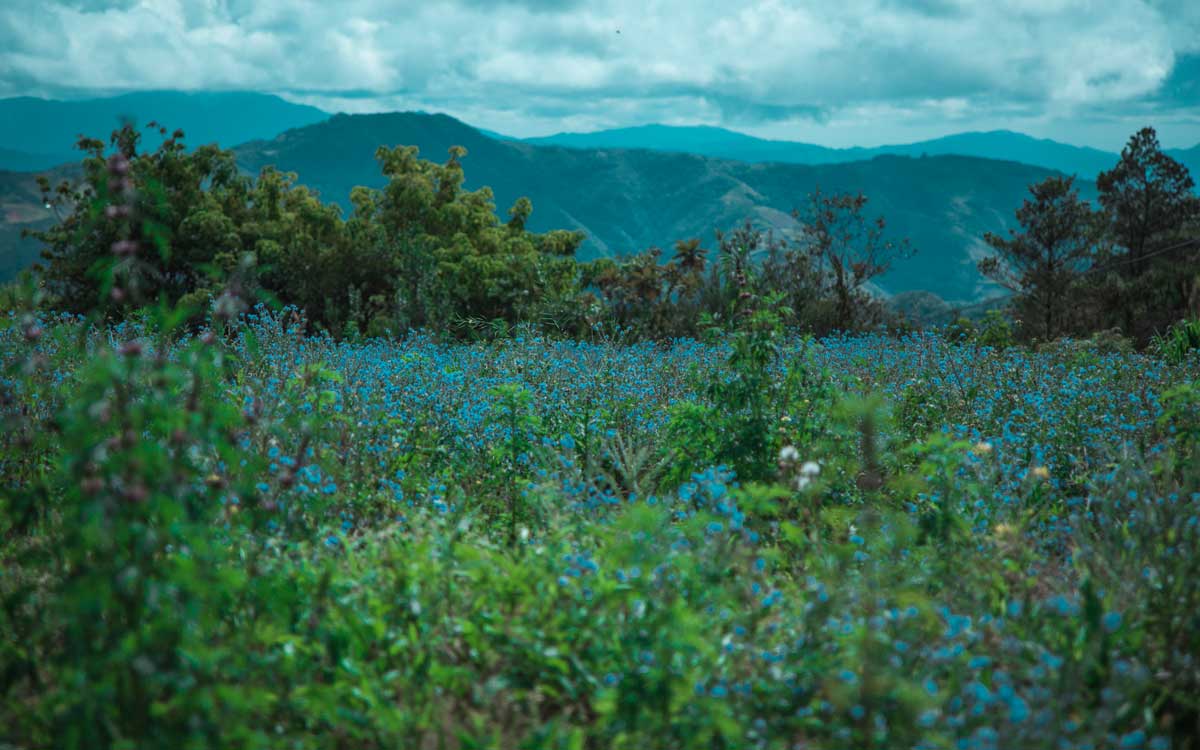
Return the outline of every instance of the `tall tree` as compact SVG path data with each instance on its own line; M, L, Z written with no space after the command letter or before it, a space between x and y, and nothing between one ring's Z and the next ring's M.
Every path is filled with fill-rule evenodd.
M1097 178L1101 204L1105 210L1113 252L1099 263L1098 273L1090 274L1087 286L1097 324L1118 326L1142 343L1188 313L1188 303L1200 281L1200 198L1194 192L1195 184L1187 169L1162 151L1154 130L1146 127L1131 137L1115 167Z
M1102 225L1088 203L1080 199L1073 177L1052 177L1029 187L1030 196L1015 213L1021 231L1011 230L1007 238L988 232L983 239L998 253L980 261L978 266L981 273L1017 294L1015 304L1024 329L1044 339L1051 339L1065 332L1069 325L1068 315L1073 303L1070 297L1070 290L1090 261L1103 229Z
M1122 265L1128 275L1139 276L1149 268L1153 254L1179 241L1181 231L1200 214L1200 200L1194 192L1195 184L1186 167L1162 151L1154 129L1147 126L1131 137L1114 168L1100 174L1097 179L1101 205L1109 214L1113 238L1128 256Z

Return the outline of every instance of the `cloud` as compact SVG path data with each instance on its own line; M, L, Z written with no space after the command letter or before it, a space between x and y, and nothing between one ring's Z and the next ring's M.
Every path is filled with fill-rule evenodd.
M998 4L967 0L722 0L458 0L438 3L383 0L11 0L0 6L0 96L161 88L264 90L336 109L418 108L486 118L480 124L526 132L589 124L599 127L651 121L708 121L747 126L787 123L828 126L886 112L892 121L875 121L881 132L947 117L963 123L1008 117L1045 122L1107 117L1121 108L1154 110L1183 121L1195 89L1200 48L1200 4L1190 0L1018 0Z

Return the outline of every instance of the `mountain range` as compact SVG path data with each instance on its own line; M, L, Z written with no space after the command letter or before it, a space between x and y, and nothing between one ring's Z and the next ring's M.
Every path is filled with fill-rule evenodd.
M669 249L675 240L696 237L712 248L715 229L729 229L747 218L785 234L796 226L791 214L818 185L827 192L864 191L869 196L868 214L886 216L893 237L908 237L920 255L897 266L880 281L887 292L927 288L948 299L975 299L987 291L974 266L982 250L982 233L1006 229L1028 186L1052 173L1047 169L1010 162L955 156L917 158L886 156L850 163L815 165L740 162L693 154L637 149L581 149L496 140L446 115L394 114L336 116L325 122L285 132L274 139L235 147L238 163L253 173L267 164L298 173L300 182L318 190L324 199L345 205L353 185L381 186L384 182L373 156L376 145L417 145L423 158L442 160L451 145L462 145L469 151L463 162L467 188L491 186L501 213L523 194L532 200L534 211L528 225L536 231L558 228L583 230L588 236L579 257L621 256L654 246ZM1081 185L1090 198L1095 189L1087 182Z
M153 119L171 130L179 128L186 130L186 143L193 146L214 142L227 146L276 135L282 131L327 119L329 114L313 107L294 104L275 96L248 92L198 92L152 91L76 101L59 101L28 97L0 99L0 170L31 171L46 169L81 159L75 145L80 135L107 140L109 133L128 118L142 126ZM143 148L153 149L162 141L157 132L143 130Z
M1096 198L1091 176L1116 162L1117 154L1040 140L1012 132L966 133L916 144L868 149L834 149L808 144L760 139L720 128L652 126L520 140L475 128L445 115L418 113L334 115L262 94L187 94L155 92L82 102L50 102L28 98L0 100L0 168L0 180L0 282L31 262L38 250L32 241L18 239L19 228L45 226L53 219L40 202L31 171L68 157L58 150L80 133L104 135L125 115L185 129L189 145L210 142L232 145L241 167L252 174L269 164L298 173L300 181L347 208L349 192L354 185L380 186L384 183L373 155L378 145L416 145L424 158L442 160L452 144L468 148L464 163L467 187L491 186L501 213L520 195L533 201L532 229L575 228L589 235L580 257L620 256L654 246L669 249L675 240L697 236L712 248L714 230L727 229L747 218L783 233L795 228L791 213L817 185L827 192L862 191L869 197L868 214L886 216L893 237L908 237L919 253L881 278L881 289L891 294L927 289L948 300L975 302L993 291L977 274L974 263L985 251L983 232L1007 230L1029 186L1057 171L1081 175L1079 186L1085 198ZM1172 153L1200 175L1200 145ZM71 174L71 167L61 167L54 176Z
M722 128L706 126L672 126L651 124L642 126L583 133L564 133L520 140L537 145L556 145L574 148L635 148L692 153L747 162L777 162L807 164L843 163L868 159L883 155L920 156L957 155L1013 161L1039 166L1093 180L1100 172L1111 168L1119 159L1119 153L1065 144L1006 130L961 133L914 143L874 147L832 148L800 142L762 139ZM1194 175L1200 175L1200 143L1189 149L1168 149L1167 153L1186 165Z

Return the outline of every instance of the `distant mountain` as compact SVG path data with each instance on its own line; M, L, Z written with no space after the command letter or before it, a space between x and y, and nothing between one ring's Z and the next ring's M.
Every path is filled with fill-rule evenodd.
M66 154L58 154L30 153L13 149L0 147L0 169L4 170L28 172L40 170L78 158L78 155Z
M475 127L479 132L495 140L506 141L515 141L520 139L480 127Z
M870 148L859 147L838 149L797 142L762 139L717 127L697 126L680 127L653 124L643 126L584 133L565 133L523 140L528 143L576 148L635 148L690 153L748 162L775 162L809 164L843 163L868 159L883 155L920 156L956 155L1020 162L1090 179L1117 163L1119 153L1070 145L1009 131L968 132L910 144L889 145ZM1167 152L1183 162L1200 182L1200 146L1189 150L1172 150Z
M298 173L301 182L319 191L323 198L347 206L350 189L355 185L380 186L385 184L372 155L378 145L417 145L423 158L443 160L450 145L461 145L469 149L464 164L468 188L491 186L501 213L523 194L533 201L532 229L580 229L589 235L579 257L620 256L655 246L669 249L675 239L700 237L711 249L714 230L731 228L746 218L787 233L795 226L790 214L818 184L825 191L864 191L870 199L869 213L886 217L895 236L908 236L920 254L898 265L880 283L887 292L926 289L948 300L976 300L989 289L975 270L984 232L1006 230L1029 185L1051 174L1047 169L1022 164L958 156L919 158L884 156L852 163L813 165L738 162L692 154L647 150L565 148L496 140L446 115L396 114L339 115L321 123L289 131L271 140L248 143L234 149L241 165L252 172L268 164ZM1086 197L1094 197L1094 187L1083 182Z
M127 118L143 126L153 119L172 130L185 130L185 142L189 147L215 142L226 146L260 138L271 137L286 129L311 124L325 119L330 115L313 107L294 104L272 95L244 92L216 92L194 93L166 91L134 93L112 97L73 101L57 101L28 97L0 99L0 169L28 171L48 168L80 158L74 146L80 134L104 139ZM155 148L161 140L156 133L145 132L144 147Z
M45 208L35 174L29 173L0 171L0 230L0 283L10 280L18 273L39 260L41 246L35 241L21 236L24 229L37 230L46 229L54 223L55 216L52 210ZM64 179L76 178L80 171L77 165L67 165L43 173L55 184Z
M1198 191L1200 191L1200 143L1189 149L1171 149L1167 150L1168 154L1188 168L1191 175L1198 184Z
M565 133L523 140L534 145L554 145L572 148L605 148L644 149L695 154L747 162L777 162L819 164L860 160L869 156L843 154L838 150L815 145L795 142L766 140L718 127L704 126L672 126L652 124L648 125L586 133Z

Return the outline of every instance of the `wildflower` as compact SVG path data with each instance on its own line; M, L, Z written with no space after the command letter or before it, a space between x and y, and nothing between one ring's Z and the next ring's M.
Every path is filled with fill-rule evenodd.
M779 462L783 464L788 464L793 463L799 460L799 453L796 447L791 445L787 445L780 450L779 457Z
M981 457L989 455L992 451L993 447L991 443L986 441L982 441L975 444L972 448L972 452L976 455Z
M1050 476L1049 468L1040 465L1033 468L1030 473L1035 478L1039 480L1048 480Z
M1120 612L1110 611L1104 615L1102 622L1105 629L1109 632L1113 632L1119 629L1122 623L1122 616Z
M802 490L809 486L815 478L819 475L820 469L819 464L813 461L806 461L800 468L796 481L797 488Z

